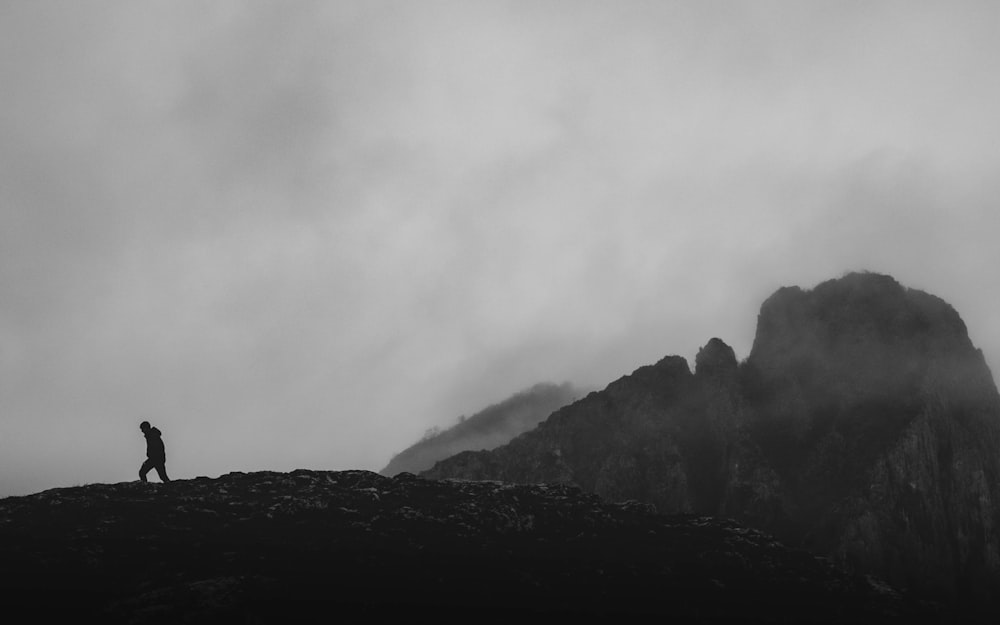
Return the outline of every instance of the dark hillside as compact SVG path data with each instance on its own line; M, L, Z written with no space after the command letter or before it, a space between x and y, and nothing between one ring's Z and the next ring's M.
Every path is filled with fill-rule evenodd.
M783 546L765 534L729 521L687 515L663 516L636 502L609 504L574 487L424 480L405 473L391 479L367 471L325 472L299 470L291 473L238 473L161 485L132 483L67 488L0 500L0 585L5 612L48 623L58 619L111 623L251 623L322 622L357 618L494 622L535 618L654 617L687 622L912 622L915 616L935 616L935 606L906 599L876 580L846 573L825 560Z

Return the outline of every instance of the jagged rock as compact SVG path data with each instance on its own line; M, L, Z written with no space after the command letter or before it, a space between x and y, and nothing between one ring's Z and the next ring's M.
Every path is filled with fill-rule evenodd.
M556 413L536 429L491 452L461 454L441 462L422 475L433 478L450 477L532 483L559 482L571 483L612 500L635 498L652 503L661 511L713 513L720 511L728 452L728 437L735 436L733 411L737 409L738 393L737 380L711 374L693 375L684 358L669 355L654 365L643 367Z
M493 482L431 481L406 473L390 478L364 471L329 472L300 470L289 473L231 473L215 479L178 480L166 485L131 483L83 486L0 500L0 585L5 611L43 621L57 618L112 623L188 623L317 621L390 618L505 621L524 618L663 617L702 622L910 622L941 607L904 597L879 580L847 573L826 560L781 545L768 535L730 521L696 516L663 516L640 502L609 503L569 485L512 485Z
M938 297L904 287L889 276L863 273L825 282L811 290L783 287L762 304L753 348L746 362L738 365L730 347L714 338L699 352L693 376L682 358L672 357L643 368L553 415L536 429L491 452L444 460L423 475L430 477L470 477L532 483L556 479L615 500L633 498L654 504L659 511L728 515L852 567L963 605L991 605L1000 588L1000 399L982 353L972 345L958 312Z
M574 401L585 393L568 383L559 385L542 383L516 394L475 414L440 432L432 433L393 457L388 464L380 473L389 477L404 472L418 473L432 467L437 461L467 450L492 449L508 442L516 436L533 428L557 409Z
M717 376L722 377L736 375L739 367L733 349L718 338L713 338L696 354L696 375L703 376Z
M941 298L901 286L887 275L853 274L823 283L811 291L783 288L762 305L757 333L746 367L753 413L748 427L795 503L782 511L793 519L796 542L884 576L899 584L919 585L962 598L989 596L1000 583L997 488L1000 483L1000 397L981 352L973 347L959 314Z

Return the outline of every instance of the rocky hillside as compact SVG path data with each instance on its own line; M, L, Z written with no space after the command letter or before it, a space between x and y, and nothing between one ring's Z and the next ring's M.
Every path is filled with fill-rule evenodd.
M650 503L662 512L722 515L775 534L780 540L833 558L839 563L963 605L993 605L1000 586L1000 397L981 352L972 345L960 316L944 300L903 286L888 276L865 273L825 282L810 290L784 287L762 304L752 353L741 365L724 342L714 338L698 353L693 374L683 358L672 356L642 368L554 414L538 428L493 451L459 454L436 465L426 476L500 480L519 483L570 483L614 501L634 499Z
M391 479L366 471L328 472L298 470L290 473L240 473L161 484L128 483L67 488L0 500L0 585L5 613L41 621L124 623L266 623L393 618L503 622L526 618L660 617L697 622L908 622L940 615L939 606L910 600L874 578L850 575L827 561L781 545L767 535L732 522L689 515L663 516L636 502L611 504L571 486L432 481L404 474Z
M404 472L418 473L430 468L438 461L466 450L490 450L508 442L516 436L533 428L556 410L576 400L585 393L568 383L559 385L542 383L516 394L467 418L461 418L458 423L443 431L433 433L396 455L380 473L389 476Z

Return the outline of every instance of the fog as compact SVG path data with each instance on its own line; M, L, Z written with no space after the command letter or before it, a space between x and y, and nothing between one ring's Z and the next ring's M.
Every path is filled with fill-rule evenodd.
M998 252L1000 179L1000 5L988 2L374 2L0 2L0 496L86 483L133 480L145 453L138 422L147 419L163 431L172 478L264 469L377 469L423 434L544 380L599 387L669 353L692 357L714 335L748 355L760 303L780 285L809 286L852 270L875 270L942 297L958 310L995 373L1000 363Z

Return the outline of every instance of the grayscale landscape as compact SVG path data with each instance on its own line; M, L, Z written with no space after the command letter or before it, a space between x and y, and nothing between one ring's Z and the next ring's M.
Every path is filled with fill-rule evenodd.
M207 622L259 623L390 617L504 621L595 615L717 622L995 622L1000 615L1000 364L1000 176L1000 5L974 0L947 2L547 0L65 1L0 2L0 562L0 601L36 616L130 623Z

